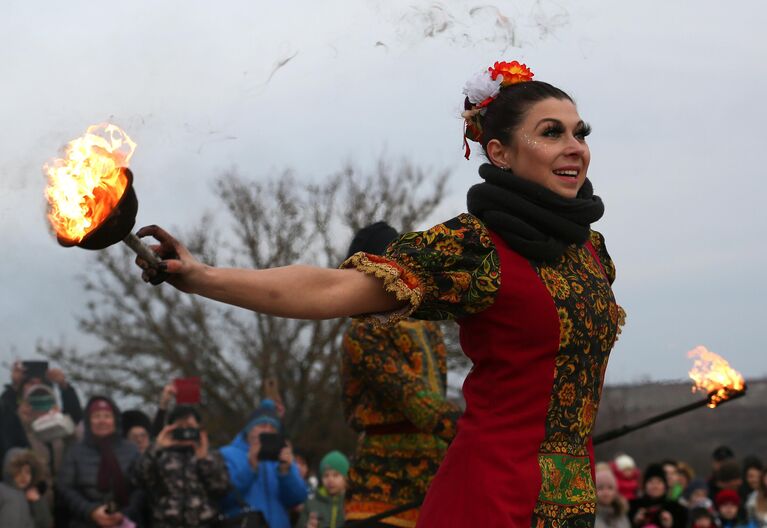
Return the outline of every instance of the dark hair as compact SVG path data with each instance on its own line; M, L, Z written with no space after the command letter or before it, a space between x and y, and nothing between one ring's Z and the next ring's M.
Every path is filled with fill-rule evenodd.
M196 418L198 424L202 424L202 418L198 410L192 406L186 405L177 405L168 415L166 420L166 424L171 424L178 420L186 418L192 416Z
M550 98L573 101L567 93L557 87L541 81L529 81L515 84L501 89L499 95L487 106L484 114L480 118L482 133L480 143L487 154L487 145L490 140L495 139L499 140L502 144L507 145L511 135L521 123L525 115L532 105L543 100ZM473 107L466 98L464 105L467 110Z
M712 453L712 459L719 462L735 457L733 450L729 447L725 445L721 445L716 448Z
M740 479L742 475L740 465L735 459L728 459L723 461L715 474L716 481L722 482L726 482L738 479Z
M743 460L743 468L744 474L750 469L757 469L760 471L764 471L764 466L760 458L754 455L748 455Z

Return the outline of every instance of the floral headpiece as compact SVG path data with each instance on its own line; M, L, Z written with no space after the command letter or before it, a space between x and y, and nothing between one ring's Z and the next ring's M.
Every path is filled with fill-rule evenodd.
M485 112L488 105L499 95L501 88L514 84L531 81L534 75L527 66L516 61L509 62L499 61L487 69L476 74L468 80L463 89L463 93L467 98L469 107L461 114L465 121L464 136L465 157L469 160L470 150L467 139L478 143L482 136L481 117Z

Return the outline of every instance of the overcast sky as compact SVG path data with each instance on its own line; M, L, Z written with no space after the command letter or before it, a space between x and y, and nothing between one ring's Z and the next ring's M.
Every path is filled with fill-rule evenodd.
M0 262L0 360L31 357L37 340L63 340L84 347L93 346L73 329L76 315L83 313L86 300L76 276L93 264L94 255L84 250L59 248L46 226L41 165L91 124L108 120L124 128L139 145L132 160L140 206L137 224L185 225L217 205L210 193L210 182L231 166L258 179L290 167L304 178L322 178L350 160L366 167L383 155L396 160L406 157L427 167L451 169L450 194L434 223L465 210L465 190L476 181L480 156L464 161L461 146L461 89L468 76L500 59L526 61L538 78L561 86L577 100L581 116L593 126L590 177L606 204L606 215L594 227L604 233L618 272L615 293L629 317L608 369L608 383L685 378L691 363L685 352L702 343L725 357L748 378L767 375L764 333L767 251L763 240L767 221L765 161L767 70L766 4L762 0L609 2L592 0L519 2L342 0L275 2L230 1L32 2L5 0L0 7L0 223L3 244Z

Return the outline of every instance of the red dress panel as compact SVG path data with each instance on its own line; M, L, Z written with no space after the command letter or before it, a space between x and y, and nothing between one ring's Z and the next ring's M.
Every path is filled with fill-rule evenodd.
M528 527L541 485L538 451L545 435L545 421L553 382L554 362L559 343L559 319L550 295L527 260L508 249L504 243L492 235L500 260L501 278L500 289L492 306L483 312L459 319L462 350L475 364L462 387L467 406L458 426L458 432L433 482L422 510L420 527Z

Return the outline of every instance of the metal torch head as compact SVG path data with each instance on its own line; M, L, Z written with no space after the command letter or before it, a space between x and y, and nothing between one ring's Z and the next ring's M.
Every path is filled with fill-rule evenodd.
M59 244L65 247L77 246L86 249L97 250L105 248L123 240L132 230L135 224L138 206L137 197L133 185L133 175L129 168L122 168L128 182L122 196L110 213L99 225L94 228L77 243L57 235Z

